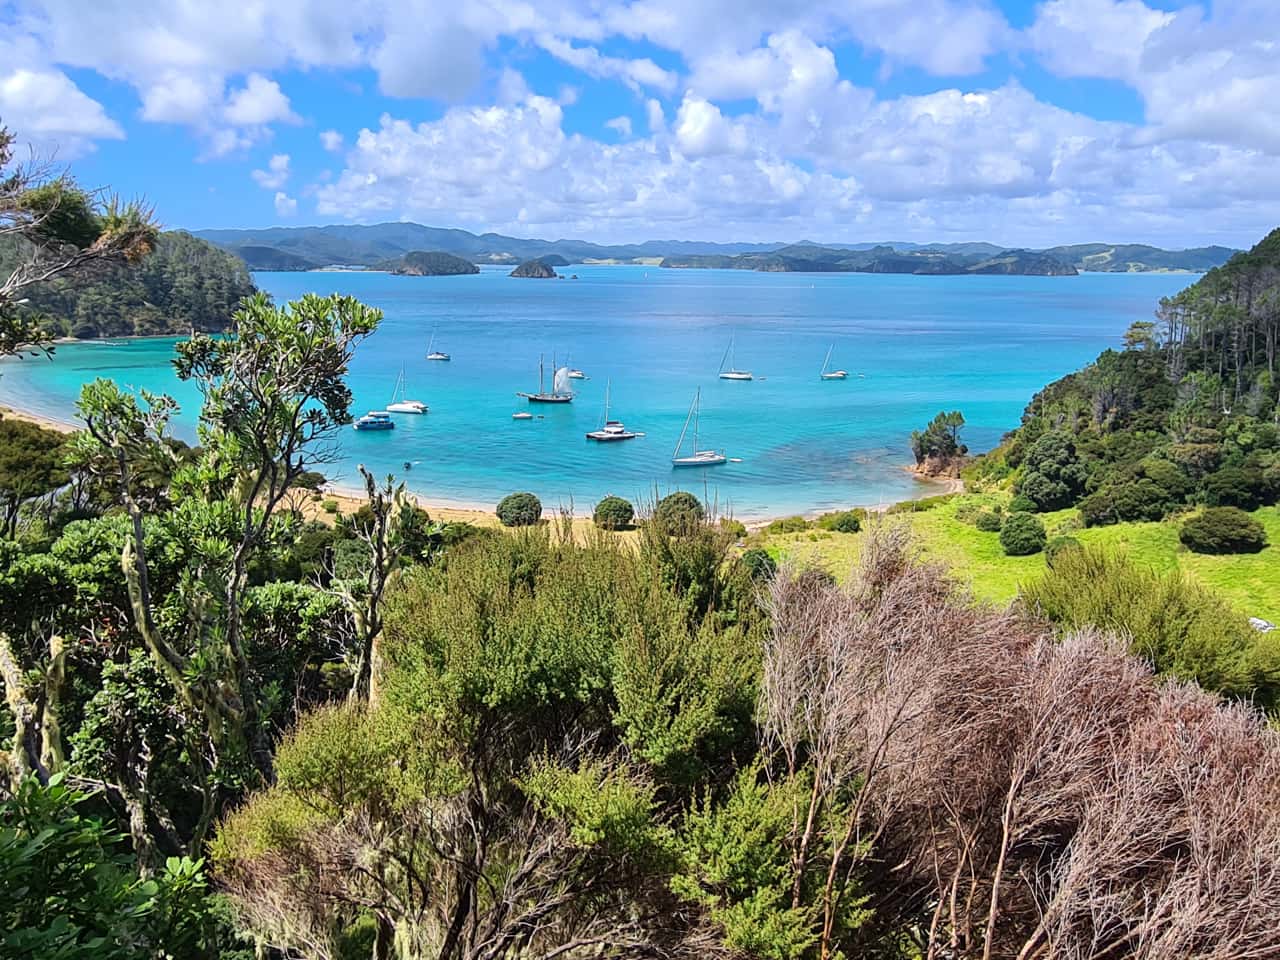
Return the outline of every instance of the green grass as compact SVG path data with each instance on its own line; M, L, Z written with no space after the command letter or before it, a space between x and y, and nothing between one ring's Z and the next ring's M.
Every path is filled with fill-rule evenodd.
M1051 538L1064 532L1087 544L1100 544L1125 551L1130 558L1163 572L1179 569L1225 596L1241 613L1280 622L1280 507L1268 507L1253 513L1267 531L1269 546L1256 555L1202 556L1186 550L1178 541L1179 520L1150 523L1131 523L1075 530L1076 511L1069 510L1040 515ZM1005 604L1015 597L1020 583L1038 576L1045 570L1044 554L1014 558L1004 555L997 533L983 533L967 522L956 519L956 509L965 503L988 507L1008 500L1000 494L965 494L924 512L902 514L892 519L911 524L925 557L943 562L983 600ZM847 534L813 531L805 533L765 535L764 546L781 559L804 565L818 565L842 579L854 568L864 534Z

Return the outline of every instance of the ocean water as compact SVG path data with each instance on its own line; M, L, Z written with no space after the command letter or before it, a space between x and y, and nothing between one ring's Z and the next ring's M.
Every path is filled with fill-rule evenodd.
M930 277L848 274L788 274L577 265L578 280L514 280L495 267L464 277L414 278L369 273L258 273L257 284L281 302L308 292L350 294L385 311L381 327L357 351L351 373L356 415L387 404L402 366L411 396L430 405L428 416L397 416L397 429L380 433L342 431L341 460L327 470L335 482L352 484L359 462L381 475L393 471L427 499L490 507L507 492L530 489L548 505L584 511L607 492L644 502L675 489L690 489L743 519L894 500L928 492L901 468L910 462L908 435L942 409L961 409L968 423L961 436L975 452L996 444L1037 390L1116 344L1131 321L1150 318L1158 299L1189 284L1187 275L1087 274L1076 277ZM197 395L171 372L172 339L62 345L53 360L7 361L0 366L0 402L71 420L80 385L102 375L131 387L171 392L183 405L176 433L193 437ZM673 471L669 461L696 390L702 387L700 446L720 449L740 463ZM553 356L586 372L571 405L531 405L514 394L537 389L540 354L550 372ZM646 436L622 443L596 444L583 438L602 421L606 384L611 384L611 416ZM732 335L738 367L754 372L754 382L721 381L715 375ZM819 380L823 357L833 343L832 366L851 371L846 381ZM453 355L449 363L424 360L433 330L437 347ZM541 419L515 422L510 414L527 408Z

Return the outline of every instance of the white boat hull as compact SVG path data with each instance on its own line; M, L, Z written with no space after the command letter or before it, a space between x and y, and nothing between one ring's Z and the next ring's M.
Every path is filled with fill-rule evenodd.
M821 374L821 379L826 380L842 380L848 378L848 373L845 371L835 371Z
M399 401L387 405L385 409L389 412L394 413L422 415L428 413L428 408L426 404L418 401Z
M738 381L751 381L753 377L752 373L743 371L726 371L719 374L719 379Z
M449 354L438 352L433 353L429 353L426 357L427 360L432 361L450 361L451 359Z
M673 467L699 467L725 464L728 460L725 455L711 451L699 451L688 457L676 457L672 459Z

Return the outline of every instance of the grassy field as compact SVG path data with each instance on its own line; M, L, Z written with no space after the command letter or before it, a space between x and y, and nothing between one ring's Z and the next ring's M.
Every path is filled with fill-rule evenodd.
M1132 558L1163 572L1178 569L1222 594L1243 613L1280 623L1280 507L1263 508L1254 514L1267 531L1270 546L1256 555L1210 556L1189 553L1178 541L1179 521L1136 523L1075 530L1076 510L1041 515L1050 537L1064 532L1087 544L1101 544L1124 551ZM964 503L990 506L1008 501L1002 495L964 494L925 512L904 514L890 518L911 524L925 556L945 563L970 586L977 597L1002 604L1014 599L1020 583L1039 576L1045 568L1043 553L1028 557L1005 556L996 533L984 533L955 515ZM778 557L804 565L817 564L842 579L855 565L863 535L809 531L790 534L761 534L762 544Z

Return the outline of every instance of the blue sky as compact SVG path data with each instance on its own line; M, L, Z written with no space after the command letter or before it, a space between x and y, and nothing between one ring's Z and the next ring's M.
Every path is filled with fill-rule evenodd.
M167 226L190 228L408 220L480 231L625 241L659 238L766 240L984 239L1021 246L1092 240L1249 245L1280 220L1280 4L1267 0L1191 5L1165 0L538 0L371 0L242 0L232 13L198 0L0 0L0 118L42 154L70 164L83 182L149 198Z

